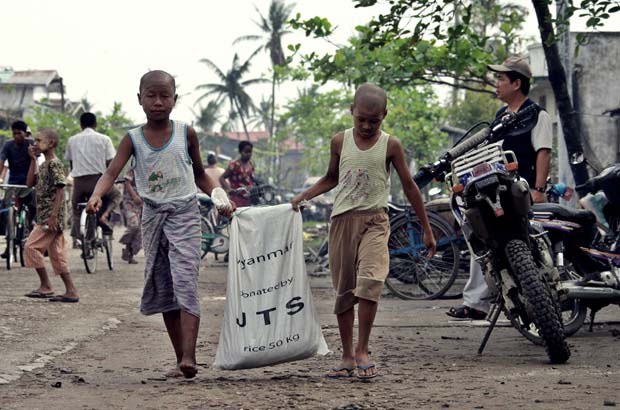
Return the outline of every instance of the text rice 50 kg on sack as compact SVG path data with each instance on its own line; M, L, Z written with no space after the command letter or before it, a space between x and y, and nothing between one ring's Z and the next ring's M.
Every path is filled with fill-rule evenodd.
M306 274L303 252L302 233L302 220L300 212L294 212L289 204L268 207L244 208L237 212L232 220L231 227L226 307L214 365L223 369L238 369L259 367L303 359L318 354L327 354L328 350L314 309L311 291Z

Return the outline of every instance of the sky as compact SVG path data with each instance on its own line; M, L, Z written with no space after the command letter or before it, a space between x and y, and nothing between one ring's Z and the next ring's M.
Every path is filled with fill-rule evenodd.
M3 20L0 26L1 47L0 66L11 66L16 70L39 69L56 69L63 78L68 96L73 101L85 97L94 105L94 110L108 114L115 101L121 102L126 113L137 123L145 121L145 117L137 101L138 82L142 74L151 69L164 69L176 77L180 99L173 114L173 118L191 123L194 119L193 109L197 112L196 100L200 94L194 90L197 85L219 81L207 66L198 60L207 57L225 72L231 66L234 53L238 52L243 62L259 44L248 42L233 46L233 41L240 36L261 32L253 21L258 19L257 8L266 16L270 0L133 0L86 1L82 0L21 0L5 2L2 7ZM305 18L316 16L325 17L338 26L332 41L342 44L353 34L356 25L365 23L377 12L377 8L354 9L352 0L297 0L294 13L299 12ZM333 50L333 46L322 40L307 39L301 32L284 36L284 44L302 43L304 50L325 52ZM262 53L253 61L251 78L267 75L270 62L266 53ZM255 103L270 95L270 85L249 88ZM293 97L300 84L283 84L278 92L285 97ZM535 17L532 10L525 27L526 34L537 37ZM522 1L531 9L530 1Z

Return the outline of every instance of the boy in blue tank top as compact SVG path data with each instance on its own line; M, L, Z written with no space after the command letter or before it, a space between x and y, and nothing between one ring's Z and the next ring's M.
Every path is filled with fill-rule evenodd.
M356 91L353 103L350 108L354 124L353 128L337 134L331 139L331 155L326 175L311 187L293 198L292 205L296 210L300 203L337 187L337 192L333 207L329 238L329 260L336 297L334 312L337 317L342 347L342 360L327 373L327 377L351 377L357 369L357 378L370 379L379 373L369 356L369 339L384 281L389 271L388 241L390 225L386 211L390 185L389 173L391 165L398 172L405 194L424 228L424 243L428 250L428 257L432 257L436 246L432 231L427 218L421 193L410 175L402 145L398 139L381 131L381 125L387 113L387 96L384 90L374 84L363 84ZM359 328L357 346L353 349L354 307L358 303Z
M168 372L167 376L193 378L196 374L196 344L200 319L200 309L197 287L201 239L200 216L196 197L197 187L209 195L217 185L205 172L201 160L197 135L194 129L185 124L170 120L169 116L177 100L174 77L164 71L156 70L147 73L141 78L138 99L147 117L147 124L129 131L122 139L116 156L98 182L87 206L87 212L97 212L102 204L102 196L108 191L131 156L135 158L134 172L137 191L144 203L142 221L143 243L146 261L145 272L145 283L141 304L141 312L146 315L162 313L166 327L176 355L176 367ZM231 215L234 205L221 211L226 215Z

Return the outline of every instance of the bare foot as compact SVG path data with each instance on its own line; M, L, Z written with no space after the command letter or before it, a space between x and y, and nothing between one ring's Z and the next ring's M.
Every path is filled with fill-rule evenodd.
M179 369L182 373L185 378L192 378L196 376L197 372L197 368L195 362L186 361L182 361L179 365Z
M183 377L183 374L180 369L178 365L177 366L169 370L169 371L165 373L165 377L168 378L178 378Z

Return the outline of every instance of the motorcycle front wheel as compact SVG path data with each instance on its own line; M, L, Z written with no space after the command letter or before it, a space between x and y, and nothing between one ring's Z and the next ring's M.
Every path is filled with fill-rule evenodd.
M565 337L559 308L553 299L547 284L539 273L529 248L526 243L520 240L511 240L505 248L506 255L513 272L518 281L517 293L510 296L516 308L507 313L509 318L513 324L519 324L528 323L528 326L534 326L540 338L549 358L552 363L564 363L570 358L570 350Z

